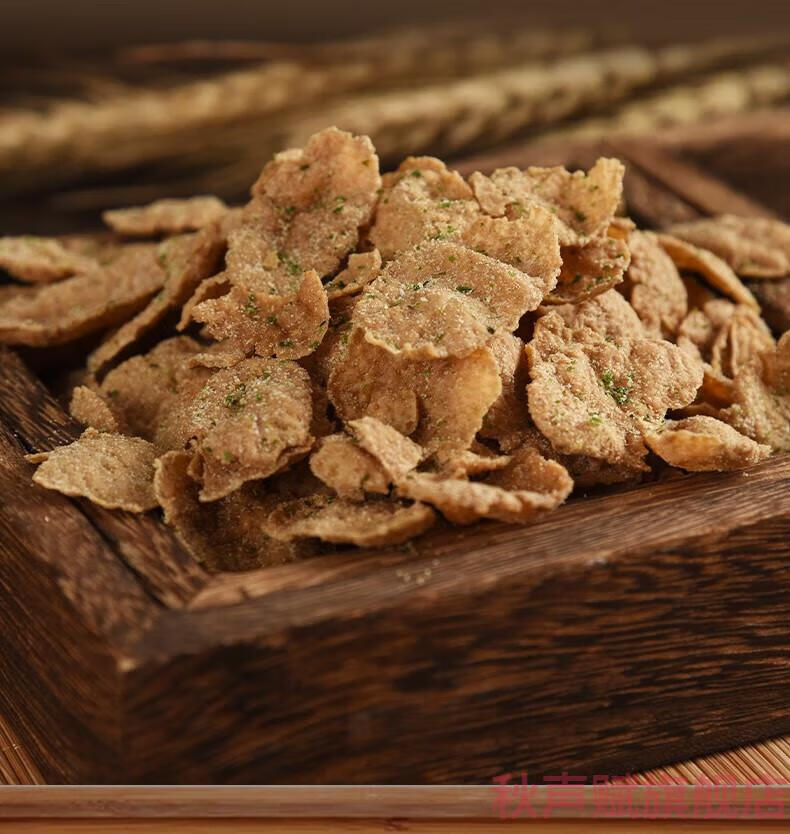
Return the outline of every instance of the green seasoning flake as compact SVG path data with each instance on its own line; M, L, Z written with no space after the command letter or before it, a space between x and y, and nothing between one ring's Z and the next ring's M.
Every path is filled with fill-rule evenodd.
M583 222L587 219L587 215L583 212L577 209L574 209L574 214L578 222Z
M594 412L589 415L589 421L588 421L591 426L596 426L602 424L602 418L599 412Z
M606 370L601 377L601 383L606 391L619 405L623 405L628 402L630 394L630 390L627 386L617 385L614 384L614 373L610 370Z
M243 312L251 318L255 319L259 317L260 311L257 305L255 293L249 293L246 303L243 306Z
M116 388L112 388L114 389L109 390L108 395L111 398L117 398L119 395L119 390Z
M293 347L293 341L291 340L287 339L279 342L279 346L285 348L289 348Z
M223 453L223 459L225 463L233 463L236 459L235 455L231 452L226 449Z
M278 257L281 263L289 274L296 275L300 274L302 270L299 264L291 258L286 252L280 251L278 253Z
M246 393L246 386L244 383L240 383L233 391L226 395L224 402L225 406L230 409L236 411L243 407L243 399Z
M416 177L418 178L422 176L422 173L418 170L413 170L409 173L412 177Z
M469 286L460 285L455 288L457 292L464 294L469 294L473 292L473 288Z
M335 199L336 203L335 207L332 209L333 213L339 213L343 211L344 205L347 199L342 195L338 195Z
M266 317L266 322L269 324L273 325L277 324L278 319L276 315L272 314L271 314Z

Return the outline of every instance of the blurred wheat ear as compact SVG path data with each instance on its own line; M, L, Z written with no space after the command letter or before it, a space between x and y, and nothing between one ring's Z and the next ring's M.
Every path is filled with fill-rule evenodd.
M651 47L630 43L625 36L571 31L537 31L524 27L455 25L396 31L353 41L304 46L249 42L193 42L128 48L92 61L51 61L0 75L0 191L8 199L42 192L59 210L90 211L172 195L212 192L238 200L272 152L302 142L311 132L331 124L372 136L386 165L415 152L449 156L482 150L514 137L575 132L641 131L675 121L690 122L717 112L734 113L786 101L790 86L790 37L717 39L698 44Z

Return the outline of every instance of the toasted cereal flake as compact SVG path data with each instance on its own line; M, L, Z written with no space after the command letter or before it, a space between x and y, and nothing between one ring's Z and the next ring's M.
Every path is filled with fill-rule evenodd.
M721 412L721 417L736 429L759 443L766 444L776 451L790 452L790 388L788 384L790 377L790 335L785 332L774 350L765 353L755 362L742 366L734 378L734 403L732 407Z
M677 224L668 228L667 232L675 237L713 253L723 260L738 274L758 278L778 278L790 274L790 226L777 219L753 217L742 217L726 214L685 223Z
M157 504L153 489L155 451L153 445L143 439L97 431L89 427L76 442L30 457L32 462L41 463L33 476L34 483L70 496L87 498L102 507L141 513L154 508Z
M443 476L451 478L465 478L482 475L506 468L511 461L511 455L497 455L482 444L474 443L473 448L457 452L439 461L439 470Z
M363 501L366 493L388 494L390 479L378 461L346 434L339 433L322 438L310 458L310 468L314 475L331 488L342 498L354 501Z
M625 271L629 266L630 256L628 244L620 238L604 235L592 239L583 245L570 245L561 247L562 266L556 288L546 296L545 303L550 304L577 303L602 294L622 282Z
M245 207L241 227L230 234L226 268L232 282L251 291L283 295L293 292L293 279L306 270L314 269L321 278L336 272L347 255L356 249L360 228L370 221L381 182L378 170L378 159L368 137L355 137L336 128L329 128L311 137L303 150L293 149L279 153L265 167L252 189L252 201Z
M223 201L213 196L197 196L184 199L160 199L147 205L106 211L102 215L104 222L116 233L129 237L155 237L161 235L173 235L199 230L223 219L229 210Z
M0 305L0 342L40 347L65 344L87 334L116 325L138 312L163 285L165 278L164 272L157 262L155 245L135 244L124 248L111 264L49 285L39 287L33 292L12 296Z
M187 366L188 360L200 351L200 345L188 336L179 336L161 342L147 354L133 357L120 364L106 375L97 392L107 404L121 424L131 434L153 442L168 412L188 378L192 375Z
M423 449L389 425L373 417L364 417L349 421L347 427L358 445L375 459L391 482L396 481L406 473L416 468L424 457Z
M317 349L325 334L329 323L329 312L327 294L315 270L308 270L301 278L298 290L291 296L274 297L247 290L239 286L233 286L228 294L215 299L209 299L193 307L191 317L196 321L205 323L207 333L214 338L234 344L244 354L256 353L263 357L274 356L280 359L295 359L308 355Z
M382 258L386 261L422 242L430 240L458 240L463 231L479 216L480 210L470 188L458 173L447 169L443 162L430 157L406 158L395 172L385 176L383 190L377 206L375 221L369 232L369 239L380 251Z
M417 359L430 359L467 355L486 343L494 333L515 331L524 312L538 308L543 296L540 279L532 278L512 267L459 245L446 242L432 242L405 253L389 263L374 282L364 292L354 311L353 322L365 330L366 340L395 354Z
M161 323L169 313L185 304L203 281L214 273L220 264L225 245L216 223L198 233L170 238L160 245L158 258L167 276L163 288L140 313L123 325L104 342L88 357L87 364L90 371L99 376L121 356Z
M184 331L193 321L193 311L201 303L208 300L220 298L230 292L231 284L225 272L223 271L202 281L197 287L189 299L184 303L179 321L176 327L177 331Z
M562 245L583 245L591 238L605 231L613 219L622 195L623 164L617 159L600 158L588 173L580 171L571 173L562 167L546 168L531 167L524 171L512 167L496 170L489 178L478 172L471 175L470 183L483 210L491 216L517 217L532 203L537 203L556 214L559 238Z
M121 428L122 424L106 400L96 391L85 385L76 386L72 393L69 409L70 414L77 420L85 426L101 431L118 434L125 433Z
M529 411L537 427L558 452L569 455L584 455L631 469L643 469L646 450L641 435L641 423L662 420L667 410L685 406L694 400L702 379L702 363L672 344L638 332L641 323L632 324L629 317L635 315L625 300L615 291L575 307L562 307L544 316L537 322L533 338L527 347L531 380L527 390ZM626 325L617 332L618 308Z
M272 508L273 502L268 495L259 496L248 484L227 497L207 505L200 502L198 496L199 484L187 474L193 453L186 451L167 452L155 462L154 489L157 501L163 510L166 523L173 527L177 536L187 550L210 571L239 571L287 563L311 554L310 549L303 544L285 543L272 538L263 532L262 525Z
M0 237L0 268L8 272L13 278L28 283L48 283L61 280L75 274L95 270L98 265L94 258L69 249L59 239L33 236Z
M629 301L648 332L654 335L669 338L675 335L688 310L688 293L672 260L649 232L632 231L628 239L631 261L625 276L625 283L618 288Z
M349 256L348 265L325 285L326 292L330 301L343 297L357 294L376 278L380 270L382 263L381 255L376 248L370 252L354 253Z
M264 529L271 535L286 542L296 538L316 538L329 542L348 543L363 547L380 547L399 544L421 534L433 525L436 516L431 508L419 503L408 505L385 500L371 501L361 504L325 496L316 496L283 504L271 513Z
M660 427L645 432L645 440L652 451L671 465L691 471L722 471L742 468L766 459L771 453L771 446L761 445L740 433L727 424L711 417L699 415L676 421L667 421Z
M480 433L483 437L496 439L503 449L508 438L519 433L528 417L526 401L526 387L528 380L528 369L524 343L515 335L502 333L492 338L488 345L496 361L501 381L501 393L486 414Z
M700 275L708 284L733 300L759 311L759 305L750 291L741 281L729 265L713 253L667 234L661 233L656 235L657 240L679 269L688 270Z
M493 218L486 216L479 217L464 230L461 240L464 245L478 252L515 267L521 272L541 282L540 290L545 295L555 288L562 262L554 214L534 203L527 206L517 219Z
M312 400L309 376L303 368L292 362L247 359L230 368L218 371L211 376L190 405L191 428L190 435L195 438L198 457L196 464L202 479L201 501L212 501L228 495L247 481L268 477L309 451L314 440L310 434Z
M540 514L553 509L563 502L573 487L573 482L561 464L543 458L533 450L528 449L518 453L505 468L490 475L486 482L469 482L460 478L448 478L432 473L419 473L406 476L398 485L398 491L402 496L432 504L450 521L460 524L468 524L483 518L495 519L507 522L522 523L533 520Z

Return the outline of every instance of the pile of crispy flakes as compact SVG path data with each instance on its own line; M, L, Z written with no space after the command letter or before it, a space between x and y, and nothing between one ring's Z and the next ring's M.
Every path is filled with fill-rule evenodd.
M739 275L770 280L790 272L790 228L778 221L725 216L675 227L662 234L639 230L616 212L621 202L623 164L602 158L587 173L555 168L507 168L465 179L435 158L411 158L383 177L371 141L330 128L266 164L244 209L231 209L213 197L166 201L105 214L113 234L104 240L7 238L0 241L0 266L21 283L0 286L0 340L12 344L51 347L114 328L87 358L87 369L71 396L71 413L87 427L78 441L36 456L35 483L108 507L143 513L159 506L185 546L210 568L237 569L282 562L326 549L322 542L375 546L403 543L444 519L464 525L483 518L526 523L559 506L576 487L637 481L662 464L693 471L737 469L790 449L790 331L776 341Z

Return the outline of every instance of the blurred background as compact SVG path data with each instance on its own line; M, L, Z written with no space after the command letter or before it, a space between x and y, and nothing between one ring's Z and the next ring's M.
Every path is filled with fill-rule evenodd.
M276 150L301 143L310 133L331 124L372 136L386 167L408 154L429 153L457 161L517 143L545 148L617 134L677 137L677 142L737 177L749 180L770 165L750 165L739 137L750 132L749 154L760 156L760 135L770 131L776 171L790 174L788 121L773 118L790 106L790 3L777 0L691 0L672 2L541 0L537 2L451 0L362 4L354 2L222 0L91 2L84 0L2 0L0 87L0 222L4 234L91 229L103 208L148 202L159 197L213 192L232 202L241 201L263 164ZM705 138L708 132L733 139L717 143L715 153Z

